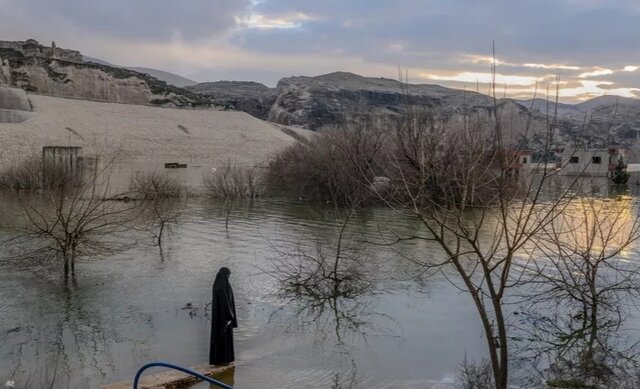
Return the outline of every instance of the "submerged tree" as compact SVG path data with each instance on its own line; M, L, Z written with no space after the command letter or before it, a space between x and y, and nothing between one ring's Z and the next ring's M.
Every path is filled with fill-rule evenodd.
M170 233L173 226L179 222L180 216L180 212L176 210L176 200L187 194L187 188L174 177L154 171L136 175L132 180L131 185L131 191L137 197L147 202L145 207L146 211L146 219L149 223L148 229L150 230L154 238L156 246L162 251L163 238L166 232Z
M637 255L634 245L640 237L640 221L634 204L627 200L614 202L594 197L583 197L575 199L547 226L536 241L537 260L529 265L530 288L524 301L529 308L524 312L522 329L529 341L523 347L524 355L543 367L542 375L551 383L572 383L575 387L608 388L614 384L627 381L637 374L636 343L627 340L620 329L640 296L640 266L631 257Z
M346 122L334 128L328 128L306 140L294 144L277 154L269 163L265 176L266 187L272 193L293 196L313 201L330 202L348 208L353 199L358 198L362 202L366 200L367 192L363 191L361 176L366 176L368 181L373 179L378 171L377 167L388 135L382 126L383 120L370 114L361 113L348 118ZM361 169L366 166L366 170Z
M508 385L510 348L508 316L505 307L509 291L517 285L522 266L519 262L528 260L527 244L552 220L557 210L565 206L566 193L560 193L553 201L543 197L545 184L556 172L542 171L536 182L530 181L523 186L514 172L518 167L519 150L513 149L505 137L498 116L491 132L483 120L472 125L466 123L461 127L451 131L428 116L416 115L400 119L397 127L398 147L403 151L390 154L387 176L391 178L395 192L383 197L388 205L419 220L429 234L423 236L399 237L396 242L413 239L433 242L442 252L443 259L436 263L416 258L415 262L428 269L444 272L456 286L469 294L479 315L486 340L495 388L506 389ZM551 131L546 143L551 144Z
M330 211L335 222L327 238L302 239L298 244L287 243L273 245L272 268L265 272L277 280L281 296L295 303L297 310L295 316L304 324L313 323L320 324L321 330L326 336L328 328L333 328L336 344L340 347L344 346L344 336L348 334L362 334L369 323L367 317L375 314L369 310L369 303L365 300L374 287L373 274L370 263L366 259L363 243L354 237L352 226L356 210L364 198L364 191L354 193L352 188L342 188L338 185L329 184L329 195L334 201L334 206ZM339 201L344 207L338 206Z
M76 263L81 259L100 255L128 247L131 243L131 237L127 235L135 226L143 212L144 204L133 201L118 201L126 198L123 194L113 193L110 186L110 162L101 167L96 163L94 167L84 172L82 180L78 181L75 176L68 180L61 178L65 175L56 175L55 180L50 181L44 176L45 183L42 188L36 191L26 192L20 190L11 192L18 206L18 214L9 225L17 234L7 242L17 253L14 258L35 260L42 262L54 261L62 269L64 285L76 280Z
M395 140L388 148L383 175L389 179L391 190L377 193L387 206L420 222L426 232L409 236L397 236L385 244L397 244L409 240L429 241L430 252L425 252L424 258L411 258L425 273L439 272L471 298L480 321L486 343L494 389L508 389L512 352L512 318L507 307L524 284L528 267L535 257L536 242L573 199L580 195L576 182L580 176L570 177L564 186L554 184L560 170L543 162L535 171L521 162L524 152L522 140L536 135L543 150L538 154L545 155L553 154L556 128L555 114L549 115L546 121L533 123L532 115L520 115L520 110L509 102L497 99L493 86L493 106L487 109L465 109L456 117L444 117L423 108L407 107L404 114L397 118L394 128ZM441 253L440 260L433 260L432 250ZM376 192L376 186L369 182L371 188Z

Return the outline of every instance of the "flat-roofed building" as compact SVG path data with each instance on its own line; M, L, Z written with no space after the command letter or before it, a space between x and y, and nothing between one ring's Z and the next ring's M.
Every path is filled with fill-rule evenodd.
M615 169L620 156L627 163L626 150L617 146L613 146L605 149L564 149L558 150L561 158L559 165L562 175L606 176L609 176Z

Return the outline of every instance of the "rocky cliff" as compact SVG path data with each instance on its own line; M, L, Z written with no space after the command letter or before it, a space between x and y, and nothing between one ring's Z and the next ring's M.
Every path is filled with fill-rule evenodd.
M275 89L253 82L229 81L207 82L186 88L225 108L245 111L257 117L266 119L281 124L298 126L314 130L339 123L350 113L362 110L382 114L395 114L401 112L407 104L441 108L452 112L466 104L470 106L481 105L486 106L491 105L491 99L487 96L471 92L466 92L434 85L406 85L394 80L382 78L370 78L344 72L337 72L314 77L293 77L280 79Z
M137 104L148 104L164 106L201 106L209 104L192 92L176 87L147 74L123 68L83 61L82 55L76 51L57 48L54 43L51 47L42 46L32 39L25 42L14 42L0 41L0 63L3 63L0 82L23 89L28 92L62 97L111 102Z
M281 124L302 126L315 131L325 125L334 125L343 120L345 115L351 112L364 111L382 114L397 114L407 106L414 105L449 111L454 111L464 106L491 105L491 99L485 95L442 87L437 85L407 85L391 79L366 77L344 72L336 72L330 74L314 77L293 77L280 80L277 86L278 97L269 112L268 119Z
M147 83L136 77L118 78L97 68L81 66L56 60L46 61L33 60L28 62L23 62L18 66L12 67L12 77L14 85L29 92L60 97L85 99L90 100L137 104L147 104L151 102L152 93Z

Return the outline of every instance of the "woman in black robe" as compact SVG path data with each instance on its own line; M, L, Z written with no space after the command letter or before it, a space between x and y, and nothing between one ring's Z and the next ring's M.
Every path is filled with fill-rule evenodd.
M234 298L232 289L229 282L230 270L226 267L222 267L218 272L212 290L212 319L210 343L209 365L222 365L234 362L233 328L237 328L237 323Z

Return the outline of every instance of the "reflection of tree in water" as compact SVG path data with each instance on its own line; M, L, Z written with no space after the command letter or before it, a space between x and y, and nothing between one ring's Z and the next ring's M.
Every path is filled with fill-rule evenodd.
M116 372L118 367L113 346L124 342L135 343L140 341L123 336L119 324L120 319L115 311L109 311L100 306L99 299L91 290L76 290L72 293L63 288L34 281L35 286L44 293L35 297L28 307L24 317L20 319L21 324L15 331L0 333L0 344L9 345L9 352L0 356L11 368L8 372L8 376L0 378L16 381L16 388L57 388L92 387L107 376ZM136 312L130 312L127 319L150 330L150 320Z
M534 368L537 377L530 378L535 382L540 382L540 376L550 387L569 388L586 388L595 389L616 387L620 389L640 388L640 366L638 362L638 343L622 333L623 320L619 316L599 317L595 323L588 318L556 315L548 316L531 316L528 312L525 316L530 325L527 339L521 340L527 344L521 348L525 366Z
M529 269L531 289L526 299L527 308L520 316L521 328L524 334L521 344L522 356L537 368L548 384L557 387L586 388L640 388L640 376L637 341L624 334L624 323L634 309L640 293L640 265L635 261L627 259L631 252L629 248L640 237L640 222L630 215L628 204L619 203L611 204L595 198L583 198L575 201L545 229L545 233L536 243L545 260L533 262Z
M367 340L369 336L384 335L393 333L390 328L393 321L391 317L376 312L374 302L370 297L370 291L354 296L347 297L341 296L336 296L317 299L302 298L298 295L293 295L288 292L283 296L294 306L293 313L293 322L287 314L287 330L293 330L304 331L310 328L313 332L313 345L338 368L333 372L329 388L354 388L358 382L357 366L353 353L358 346L367 346ZM276 318L277 312L272 315L272 319Z
M368 336L374 334L388 334L392 332L387 326L393 319L376 311L373 296L376 286L372 261L368 261L361 239L356 239L349 231L349 224L354 212L353 208L343 212L336 209L337 219L335 235L325 240L318 238L293 245L287 242L272 246L275 254L271 259L273 268L265 272L278 280L280 297L287 302L286 307L274 313L272 319L285 309L292 308L294 320L288 324L289 328L305 329L314 328L314 346L323 348L329 358L340 366L351 366L351 369L335 371L331 388L350 388L355 386L358 380L355 360L352 356L352 349L359 344L366 344Z

